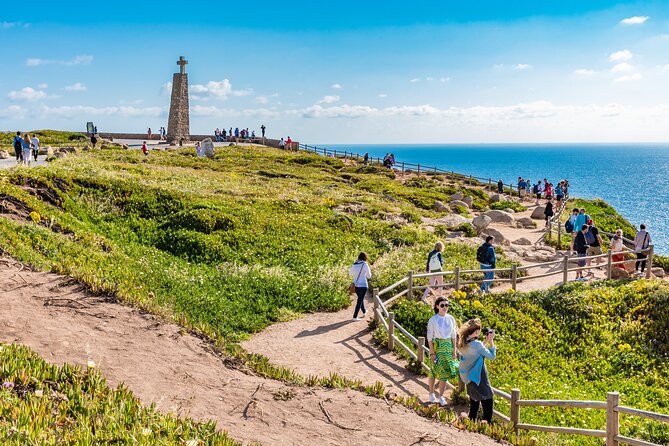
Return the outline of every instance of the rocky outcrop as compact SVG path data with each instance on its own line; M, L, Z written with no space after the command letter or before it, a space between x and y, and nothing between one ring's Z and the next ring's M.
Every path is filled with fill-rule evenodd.
M516 220L517 227L527 229L531 229L536 228L536 223L529 217L521 217Z
M438 212L443 212L445 213L450 212L450 208L440 201L435 201L434 205L433 206L434 210Z
M8 152L4 150L0 150L0 159L8 159L10 156Z
M543 206L537 206L533 211L531 215L532 220L533 219L538 219L542 220L545 219L545 213L544 215L545 207Z
M464 223L470 223L469 219L458 214L450 214L450 215L434 220L435 223L443 225L449 228L453 228L458 226Z
M518 245L527 246L532 245L532 242L526 238L522 237L512 242L513 244Z
M490 196L489 201L491 203L499 202L503 200L503 196L500 194L494 194Z
M619 279L629 278L630 276L628 272L622 268L614 267L611 271L611 275L612 279L618 280Z
M458 200L452 200L449 202L449 206L452 208L456 206L460 206L466 208L464 209L469 209L469 206L466 202Z
M461 200L464 198L464 194L461 192L457 192L453 194L452 194L450 198L451 201L460 200Z
M482 238L485 239L487 235L488 236L493 236L494 238L494 242L499 245L509 245L510 243L502 233L497 230L493 228L487 228L482 234Z
M653 267L651 270L651 272L654 276L658 278L662 278L666 276L666 274L663 268L659 267Z
M467 207L471 207L473 203L473 197L471 196L464 196L461 201L462 201L467 204Z
M492 221L493 220L489 217L483 214L480 215L475 217L474 217L472 221L472 225L477 232L479 234L483 232L489 225Z
M483 214L489 217L493 223L500 223L515 227L515 219L513 215L503 211L499 210L492 210L488 211Z

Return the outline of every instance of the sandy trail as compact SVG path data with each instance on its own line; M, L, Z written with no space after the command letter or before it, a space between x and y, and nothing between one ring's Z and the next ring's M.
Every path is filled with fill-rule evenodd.
M49 362L86 365L92 359L112 386L124 382L144 404L155 402L160 410L191 416L216 420L220 429L228 431L233 438L245 442L261 442L265 445L412 445L426 432L440 434L436 442L424 441L420 444L465 445L493 445L499 443L487 437L466 432L422 418L408 410L365 395L360 392L289 386L277 381L259 378L226 366L224 359L213 353L206 342L188 334L176 324L167 323L156 317L90 294L72 280L52 274L22 270L10 261L0 263L0 341L26 344ZM287 353L300 353L293 364L310 363L316 365L312 372L322 375L331 370L348 370L326 361L323 352L300 352L289 340L282 348ZM362 350L356 334L338 346L354 355L375 356L375 349ZM376 381L377 371L370 369L362 360L353 364L360 370L366 370L365 381ZM343 426L361 430L342 429L329 422L319 407L324 404L334 420ZM411 377L405 377L407 385L414 385ZM396 366L395 373L400 376L402 367ZM297 339L320 339L317 335ZM316 331L312 322L306 330ZM279 397L292 394L286 402ZM314 320L306 317L301 323ZM333 315L313 315L326 318ZM354 330L359 334L361 324Z

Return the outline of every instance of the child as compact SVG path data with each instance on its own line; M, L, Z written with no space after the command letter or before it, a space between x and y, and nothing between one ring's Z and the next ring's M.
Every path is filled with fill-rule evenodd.
M148 156L149 152L146 141L144 141L141 149L144 155L147 156Z

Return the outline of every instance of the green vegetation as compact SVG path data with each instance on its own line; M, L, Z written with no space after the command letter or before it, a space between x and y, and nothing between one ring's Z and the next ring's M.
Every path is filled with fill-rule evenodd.
M563 214L569 216L569 210L576 208L585 208L588 215L590 215L594 223L600 230L613 233L616 229L621 229L626 238L634 239L636 232L635 227L626 219L622 216L612 207L604 201L600 199L590 200L576 199L569 203Z
M498 210L511 209L517 212L522 212L526 210L525 206L515 201L502 200L504 201L495 202L490 205L491 210L492 209Z
M190 419L160 414L153 405L145 407L123 385L114 390L108 388L105 381L95 369L84 370L66 365L59 367L47 363L26 347L0 344L0 442L4 445L53 444L128 444L151 445L155 444L236 446L241 444L229 439L226 434L217 432L215 422L196 422Z
M498 359L488 363L492 385L507 392L516 387L521 389L521 396L526 399L605 400L607 392L620 391L622 405L666 413L669 396L669 324L666 315L669 310L669 284L658 281L615 282L609 281L589 285L574 283L544 291L487 295L459 295L451 298L450 312L460 323L478 316L484 324L497 330ZM605 411L592 410L523 408L521 416L524 423L602 429L605 425ZM416 336L424 336L428 319L433 315L432 309L419 302L403 300L393 306L396 321ZM621 417L621 430L624 435L662 444L669 444L669 426L633 417ZM546 436L546 444L577 445L601 444L598 440L572 436ZM496 400L497 406L508 415L508 401Z
M41 146L67 146L80 147L88 143L88 139L85 133L77 132L68 132L49 130L34 130L26 132L22 131L21 132L22 137L25 133L34 134L40 139ZM0 132L0 150L5 150L14 155L14 151L12 141L17 132Z

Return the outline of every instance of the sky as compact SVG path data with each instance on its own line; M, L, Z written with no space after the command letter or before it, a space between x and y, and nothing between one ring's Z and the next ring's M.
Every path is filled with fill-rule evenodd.
M334 2L207 1L171 2L118 0L112 3L74 1L58 2L35 0L28 11L15 1L0 10L0 129L8 131L38 129L85 130L86 121L93 121L100 131L141 132L167 125L172 74L178 71L176 60L183 55L189 62L191 133L213 133L214 128L246 127L257 132L263 123L270 137L288 136L305 143L446 143L669 142L669 10L665 2L564 1L340 1Z

